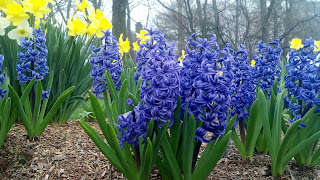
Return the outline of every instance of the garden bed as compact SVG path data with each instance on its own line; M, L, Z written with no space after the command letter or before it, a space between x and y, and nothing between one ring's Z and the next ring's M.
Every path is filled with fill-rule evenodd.
M22 124L17 123L13 126L8 135L3 146L0 150L0 179L123 179L122 174L115 170L115 169L97 148L92 141L84 132L77 121L69 121L69 124L49 124L44 133L31 142L27 139L26 132ZM271 164L269 156L261 154L255 154L253 158L249 158L242 160L232 141L225 156L221 159L208 179L274 179L271 175L270 164ZM284 179L320 179L320 165L313 169L307 166L299 167L292 161L286 169L284 175L279 178ZM102 135L97 122L90 123L90 125ZM160 179L158 172L154 171L151 177L153 179Z

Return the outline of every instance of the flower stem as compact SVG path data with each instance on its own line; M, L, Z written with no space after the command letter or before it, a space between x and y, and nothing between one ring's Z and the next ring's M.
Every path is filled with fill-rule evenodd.
M135 156L136 165L136 169L137 173L140 173L140 168L141 164L140 157L140 153L139 146L135 146L134 156Z
M202 142L197 142L193 155L192 166L192 171L193 173L197 160L197 159L199 152Z
M240 135L242 143L245 145L246 136L245 132L244 121L243 120L239 121L239 123Z

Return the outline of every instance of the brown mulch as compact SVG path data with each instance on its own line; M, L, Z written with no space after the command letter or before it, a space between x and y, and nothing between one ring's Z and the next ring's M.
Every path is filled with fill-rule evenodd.
M45 131L33 141L27 140L26 132L22 124L16 123L9 132L4 144L0 149L0 180L13 179L71 179L124 179L122 174L115 169L98 149L91 140L85 133L77 121L69 121L69 124L49 124ZM242 160L233 143L231 142L226 154L219 162L208 179L275 179L271 176L270 161L269 156L255 153L254 157ZM292 161L287 168L284 174L277 179L320 179L320 166L314 168L307 166L299 167ZM90 125L102 135L97 122L91 122ZM160 179L158 173L153 173L150 177L153 179Z

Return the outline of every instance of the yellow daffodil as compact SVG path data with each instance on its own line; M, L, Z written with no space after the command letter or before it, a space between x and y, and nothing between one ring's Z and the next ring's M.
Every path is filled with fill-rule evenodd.
M73 19L72 21L69 19L68 18L67 28L69 28L69 33L68 31L69 36L72 36L81 35L85 33L86 33L87 29L86 31L87 24L86 22L84 23L81 21L79 17L77 19Z
M32 27L30 27L28 22L27 20L23 20L17 27L16 29L11 30L8 34L8 36L10 39L17 40L18 44L20 44L20 38L22 37L26 37L30 38L32 37L32 33L33 31Z
M139 33L136 33L137 38L140 39L141 39L141 43L147 42L145 41L151 38L149 37L151 36L145 36L148 32L145 30L141 30L139 35Z
M303 43L302 45L302 40L297 38L294 38L290 43L290 48L293 49L299 50L299 49L304 47Z
M186 51L182 50L182 55L178 58L181 63L185 57L185 52Z
M134 44L133 42L133 50L135 51L139 51L140 49L140 47L136 41Z
M22 6L16 2L14 2L6 7L8 8L3 10L6 15L6 19L12 22L13 25L16 26L21 23L21 21L29 19L29 15L27 14L26 13Z
M49 30L45 29L45 38L47 33L47 31Z
M5 30L10 24L10 22L4 18L2 17L0 17L0 36L6 35L5 34Z
M40 18L41 18L45 15L43 14L47 14L51 12L51 9L45 7L49 4L48 3L46 0L25 0L20 3L22 3L24 7L26 12L28 12L32 13L35 17Z
M14 0L0 0L0 10L5 9L6 9L8 5L12 3Z
M81 13L82 11L85 16L86 14L85 9L88 7L90 7L88 3L87 4L86 0L84 0L80 3L82 4L78 4L77 0L75 0L77 6L77 10L81 11Z
M34 25L36 29L38 29L40 24L40 18L37 18L36 16L35 20Z
M254 67L256 62L252 59L251 64L252 67Z
M112 63L113 64L115 64L117 62L115 58Z
M122 57L124 52L125 53L129 52L130 48L130 42L129 42L127 37L125 42L124 40L123 42L123 34L121 34L119 38L119 52L121 55Z
M89 31L87 31L88 36L91 36L95 34L96 36L100 38L101 37L105 34L104 33L100 31L106 31L107 29L111 29L112 27L111 23L105 18L102 12L98 9L97 8L96 12L92 9L89 16L88 17L91 22L92 22L89 27L90 28Z
M320 41L315 41L315 46L317 47L314 48L314 52L316 52L320 51Z

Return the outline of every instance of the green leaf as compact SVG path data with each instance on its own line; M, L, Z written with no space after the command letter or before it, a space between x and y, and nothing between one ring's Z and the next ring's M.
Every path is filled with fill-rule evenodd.
M252 157L253 156L253 152L255 147L258 136L261 131L262 124L262 120L257 118L258 116L259 105L257 100L251 105L250 114L250 115L248 119L247 133L246 137L245 148L246 152L246 156Z
M120 114L124 114L125 112L126 102L128 98L128 82L125 78L125 80L123 80L122 85L120 91L120 101L116 103L120 104L119 105L118 112Z
M182 140L183 160L183 165L184 179L189 180L191 180L192 163L194 150L194 144L195 140L194 140L196 129L196 124L193 115L189 115L191 116L186 120L183 123L183 133Z
M246 151L244 146L234 128L232 131L232 133L231 137L238 150L240 154L242 159L245 159L246 157Z
M153 166L152 158L153 156L153 148L152 143L148 137L147 139L147 147L144 159L145 159L144 164L144 165L141 170L141 180L146 179L144 180L148 180L152 170Z
M129 99L130 97L133 102L133 105L136 106L140 103L139 102L135 96L133 94L129 93Z
M41 134L42 133L49 122L50 121L61 106L65 99L73 92L75 87L73 86L64 91L59 97L52 107L49 111L48 113L41 122L40 121L39 128L37 130L37 134Z
M27 115L25 113L19 98L18 95L11 85L9 85L9 92L10 96L12 99L13 103L17 108L19 115L20 118L28 134L28 136L30 140L33 139L34 133L33 125L32 124L31 119L28 119Z
M174 154L177 155L178 148L179 142L181 135L181 122L180 118L181 108L181 97L179 96L177 103L177 105L174 111L174 121L173 125L172 125L170 130L171 136L171 147L173 151Z
M116 92L115 86L111 77L109 73L110 72L106 72L105 74L107 82L107 86L109 90L111 97L114 101L119 102L119 100L118 96Z
M201 157L198 162L192 175L192 179L195 180L205 180L210 174L226 150L231 134L231 131L230 131L226 133L225 136L218 140L216 144L211 150L208 157L205 158Z
M33 116L33 124L35 128L37 128L39 121L39 115L41 103L42 91L42 86L41 81L38 81L36 85L36 96L34 109Z
M164 136L162 144L162 149L165 155L166 159L168 162L168 167L172 174L173 174L173 178L176 180L181 180L182 178L182 177L178 163L173 152L166 136Z
M108 159L120 172L124 172L124 170L120 163L120 162L115 153L102 139L95 131L94 129L85 122L81 120L79 120L79 122L81 126L88 135L93 141L99 149Z

